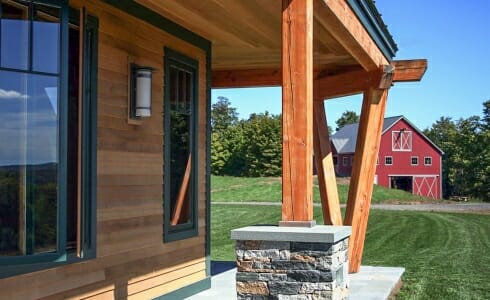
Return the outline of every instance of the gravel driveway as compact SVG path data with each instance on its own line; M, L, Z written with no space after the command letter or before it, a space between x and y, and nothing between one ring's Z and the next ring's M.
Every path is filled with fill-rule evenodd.
M424 211L447 212L469 213L486 214L490 214L490 203L457 203L444 201L440 203L420 204L372 204L370 209L393 210L397 210ZM281 202L212 202L212 204L227 205L281 205ZM315 203L314 206L320 206L320 203ZM345 203L340 206L345 207Z

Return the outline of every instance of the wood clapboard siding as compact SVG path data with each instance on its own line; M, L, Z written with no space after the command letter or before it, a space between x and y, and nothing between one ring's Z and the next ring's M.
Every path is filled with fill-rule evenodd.
M206 278L205 238L206 226L205 180L206 142L206 52L97 0L70 0L70 6L77 8L85 7L88 13L99 18L99 40L97 141L98 145L97 156L97 258L78 263L7 278L0 280L0 299L149 299L172 291ZM163 140L164 47L169 47L199 61L199 105L198 196L199 236L169 243L163 243ZM152 89L152 116L136 125L128 123L128 65L130 61L155 68Z

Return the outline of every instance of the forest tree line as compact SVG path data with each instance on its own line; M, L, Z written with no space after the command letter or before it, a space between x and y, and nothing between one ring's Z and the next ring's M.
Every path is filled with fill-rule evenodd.
M211 146L211 170L213 174L218 175L256 177L263 176L281 176L282 160L282 149L281 116L267 113L253 114L247 119L239 119L237 112L226 97L218 97L218 101L212 105L211 114L212 135ZM483 116L473 116L456 120L443 116L429 127L422 132L444 151L442 162L442 169L443 195L445 199L454 196L468 196L490 202L490 100L483 103ZM346 111L336 122L336 131L345 125L359 122L359 117L354 111ZM329 127L329 133L333 130Z

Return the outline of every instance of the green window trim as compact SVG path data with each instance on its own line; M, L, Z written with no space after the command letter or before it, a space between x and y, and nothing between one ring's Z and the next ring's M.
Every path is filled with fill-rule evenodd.
M57 223L57 252L21 256L10 256L0 257L0 279L12 276L46 269L83 261L96 257L96 212L97 158L97 80L98 54L98 19L91 16L85 15L85 21L83 35L84 42L83 59L83 68L82 87L83 93L82 134L80 138L83 146L81 154L82 166L81 174L82 206L80 214L82 219L81 240L81 254L77 255L76 250L66 250L67 242L67 176L68 122L68 106L65 101L59 101L59 143L58 192ZM69 50L68 23L79 25L79 11L68 7L68 0L35 0L31 3L47 4L60 7L60 46L59 91L60 99L66 99L68 94L68 56Z
M170 242L184 239L194 237L198 235L198 184L197 186L198 162L197 152L198 144L198 132L197 128L198 120L198 100L199 72L198 61L169 48L165 46L164 51L164 67L165 71L164 102L164 181L164 234L163 238L164 242ZM190 214L188 223L182 224L172 225L171 222L172 209L171 204L171 193L170 189L171 183L171 158L171 134L166 134L171 128L171 114L169 113L171 109L171 78L170 73L172 68L185 71L186 72L192 74L192 81L191 96L190 100L191 104L190 131L190 149L189 153L192 158L191 163L191 172L189 182L189 210Z

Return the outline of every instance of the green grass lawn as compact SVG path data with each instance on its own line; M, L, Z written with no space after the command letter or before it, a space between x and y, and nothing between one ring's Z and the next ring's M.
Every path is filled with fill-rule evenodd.
M490 299L490 215L459 214L424 212L390 211L371 210L363 260L363 265L388 266L399 266L407 268L403 278L404 285L396 299ZM254 224L277 224L280 218L280 208L276 206L227 205L216 204L212 205L212 219L211 254L213 260L234 260L234 243L229 238L231 229ZM321 208L315 208L315 217L320 224L322 223Z
M282 197L282 187L281 178L251 178L239 177L217 176L212 176L211 181L212 202L280 202ZM393 202L407 202L430 201L430 199L408 193L404 191L393 189L389 189L375 185L373 193L372 203ZM348 191L348 185L340 183L338 185L339 198L342 204L346 202ZM319 203L320 199L317 180L315 178L314 183L314 201Z

